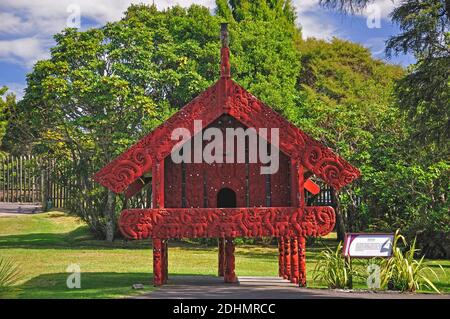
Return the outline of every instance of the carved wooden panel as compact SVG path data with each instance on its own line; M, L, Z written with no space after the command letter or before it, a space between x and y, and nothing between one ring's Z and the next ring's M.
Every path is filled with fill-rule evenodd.
M151 169L152 163L163 159L170 154L172 148L178 141L171 140L171 132L177 128L186 128L193 134L193 120L202 120L204 128L223 114L229 114L247 127L260 128L279 128L280 150L293 159L298 159L305 168L318 176L334 188L339 189L359 177L360 172L326 146L315 140L287 121L280 115L257 99L236 83L227 77L223 77L198 97L188 104L164 123L98 172L94 177L96 181L116 192L122 192L132 183L144 173Z
M299 208L289 207L257 208L193 208L189 209L177 208L155 209L129 209L122 212L119 221L119 227L123 235L128 239L161 238L182 238L253 237L310 236L315 237L325 235L332 231L335 224L335 214L332 207L320 206L316 207L307 207L303 210Z

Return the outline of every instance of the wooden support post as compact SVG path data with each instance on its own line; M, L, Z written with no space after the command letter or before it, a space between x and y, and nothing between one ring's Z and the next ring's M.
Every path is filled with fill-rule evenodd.
M225 239L223 238L219 238L218 241L218 276L222 277L224 276L225 260Z
M225 259L226 261L225 266L225 270L224 279L225 283L235 283L237 282L237 278L235 272L235 248L234 239L232 238L226 238L225 245Z
M305 237L298 237L299 258L299 286L302 287L306 287L306 241Z
M161 260L162 268L163 284L166 284L168 279L168 239L164 239L163 241L162 239L161 250Z
M296 237L292 237L291 240L291 277L290 281L295 284L299 284L299 265L298 244L298 238Z
M161 286L163 283L163 275L162 254L162 241L161 239L153 238L153 280L154 286Z
M284 277L284 239L285 238L282 237L278 238L278 242L279 258L279 277Z
M293 159L291 159L290 168L290 198L291 206L295 207L299 207L299 182L298 161Z
M168 273L167 266L168 262L167 257L167 240L153 238L153 265L154 285L158 286L162 285L167 282ZM152 200L153 208L164 208L164 161L161 161L154 164L152 168Z
M165 261L166 266L165 267L166 273L165 278L165 280L166 278L165 283L167 283L168 277L168 269L169 271L168 265L169 267L168 260L169 256L168 247L169 249L168 244L169 240L167 238L166 242L166 246Z
M283 278L286 279L290 280L291 272L291 262L290 243L290 237L286 236L284 238L284 274Z
M153 208L163 208L164 206L164 161L160 161L160 162L155 163L152 168L152 200Z

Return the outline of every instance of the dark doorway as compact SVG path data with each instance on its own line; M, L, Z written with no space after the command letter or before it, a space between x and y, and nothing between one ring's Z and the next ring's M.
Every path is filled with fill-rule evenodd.
M217 207L220 208L232 208L236 207L236 194L232 189L228 188L223 188L218 192L217 197Z

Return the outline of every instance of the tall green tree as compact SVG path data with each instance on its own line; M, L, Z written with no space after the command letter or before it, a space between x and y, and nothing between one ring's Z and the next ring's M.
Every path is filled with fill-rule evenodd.
M8 88L4 85L0 90L0 148L4 150L3 144L3 140L6 134L9 122L11 117L11 113L14 111L16 103L16 96L12 93L8 93Z
M449 155L450 106L450 0L408 0L400 3L391 14L392 21L398 24L400 28L400 34L393 36L387 41L386 50L387 56L410 53L415 56L417 63L411 66L408 73L397 85L397 100L399 107L403 109L413 122L414 126L411 138L422 147L424 143L428 146L427 152L431 153L441 158ZM321 0L323 5L353 12L360 10L373 1L365 0Z
M359 201L367 184L371 182L367 174L373 169L375 160L372 153L373 146L378 138L377 133L381 131L390 137L400 135L403 131L401 117L396 122L390 121L390 117L398 113L393 106L393 90L394 82L402 76L403 70L397 66L388 65L380 61L373 59L369 50L357 44L335 38L330 42L321 40L309 39L300 45L302 70L299 75L299 90L302 96L300 107L300 113L295 121L297 125L317 138L362 170L362 177L358 180L342 190L336 197L338 206L337 212L337 225L338 237L342 240L346 231L357 231L367 226L366 219L361 212Z
M397 146L390 151L390 147L382 148L391 155L385 158L379 151L375 153L381 166L371 177L375 182L366 190L370 197L372 218L376 216L381 225L384 221L396 227L401 227L412 236L419 236L419 244L429 256L440 257L450 257L450 241L449 216L448 212L450 152L449 134L450 124L449 118L450 102L450 0L410 0L401 2L391 13L392 20L400 26L400 33L390 38L386 44L386 52L388 56L408 53L414 55L417 62L408 68L408 72L395 83L395 101L397 106L407 118L406 136L403 140L397 141ZM322 4L334 7L344 11L360 10L373 1L357 0L322 0Z
M92 174L122 152L138 139L150 131L219 78L220 43L219 38L220 23L225 17L211 14L208 8L195 5L188 8L175 7L162 11L157 10L155 6L135 5L129 7L120 21L107 24L103 27L82 32L70 28L55 36L56 44L51 50L51 59L37 62L27 79L27 86L24 98L18 105L14 127L19 127L26 133L33 152L71 160L72 175L77 177L78 193L80 197L71 204L70 210L85 219L92 228L108 240L113 240L116 230L116 218L123 205L123 199L95 184L91 178ZM233 77L253 93L261 96L280 111L287 112L295 107L296 77L300 67L297 50L293 39L294 31L286 32L284 28L269 21L245 19L244 21L230 21Z

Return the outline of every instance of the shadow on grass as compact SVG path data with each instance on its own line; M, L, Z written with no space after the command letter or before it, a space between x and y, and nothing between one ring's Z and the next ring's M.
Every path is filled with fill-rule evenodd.
M86 273L81 273L81 288L75 288L71 289L67 287L67 280L70 273L59 273L43 274L33 278L20 285L0 293L0 298L31 298L54 299L91 298L124 298L151 292L155 289L153 286L153 275L151 272L145 273L126 273L104 272L90 272ZM189 274L169 274L169 278L186 277L194 281L212 277L207 275ZM134 290L131 286L136 283L143 284L145 289Z
M118 239L111 243L97 238L89 231L89 227L85 225L65 233L34 233L6 235L0 236L0 248L11 249L15 248L34 249L76 249L80 248L87 249L116 249L120 248L131 249L151 249L152 244L150 239L144 240L130 240ZM210 246L198 243L179 240L170 240L170 247L179 247L187 250L204 251L210 251L218 248L216 246ZM250 255L254 258L265 258L274 256L273 250L254 248L250 245L238 245L238 247L242 247L246 250L238 252L241 255ZM312 245L307 245L307 250L313 251L320 250L326 245L332 247L336 245L336 240L327 238L316 242ZM277 245L272 245L265 247L277 250ZM62 214L55 214L48 217L60 217ZM260 247L258 244L253 247Z
M136 249L147 249L151 247L151 240L132 241L118 240L111 243L100 239L96 239L86 226L80 226L72 231L65 233L35 233L23 234L0 236L0 249L5 248L13 249L14 248L37 249L76 249L80 248L87 249L115 249L119 248Z
M115 298L137 294L143 291L148 292L153 290L152 282L153 278L151 273L116 273L112 272L98 273L81 273L81 288L68 288L66 282L70 273L61 273L43 274L31 279L19 286L15 287L13 295L5 297L16 298ZM133 290L132 285L136 283L140 283L144 284L144 290Z

